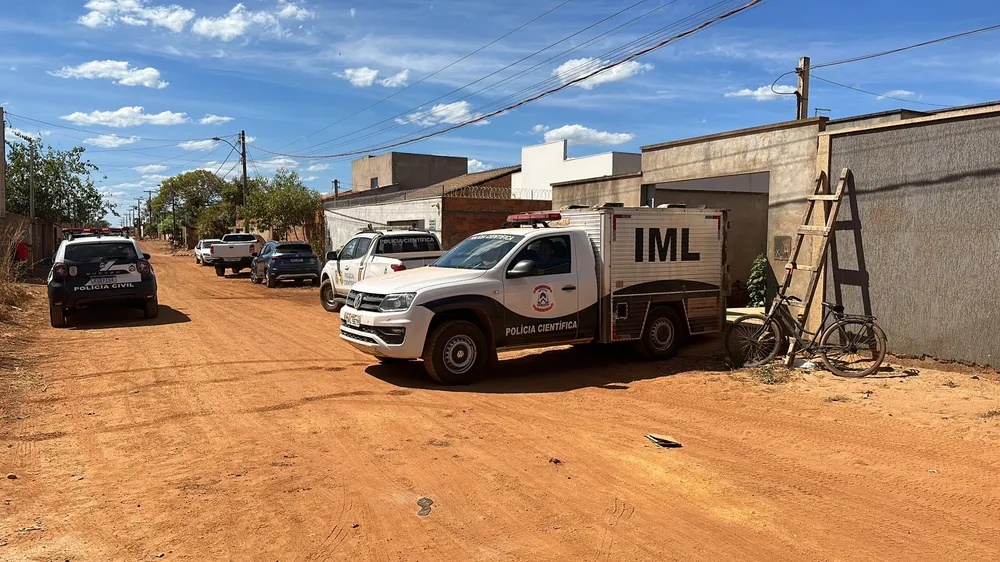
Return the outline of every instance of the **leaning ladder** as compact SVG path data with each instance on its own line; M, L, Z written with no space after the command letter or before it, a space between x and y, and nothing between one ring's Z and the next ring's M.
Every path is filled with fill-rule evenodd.
M797 230L795 243L788 261L785 266L786 270L784 280L778 290L778 295L785 296L792 284L796 272L801 271L810 273L806 292L801 303L791 305L802 308L801 316L803 323L807 325L814 294L826 259L839 209L846 186L851 177L851 171L847 168L843 168L835 192L829 194L827 174L821 172L816 179L814 193L807 197L807 208L801 225ZM814 253L813 263L809 264L798 263L799 256L806 237L821 237L820 251ZM824 225L813 225L814 215L817 203L823 203ZM785 362L786 365L791 365L795 356L795 343L792 339Z

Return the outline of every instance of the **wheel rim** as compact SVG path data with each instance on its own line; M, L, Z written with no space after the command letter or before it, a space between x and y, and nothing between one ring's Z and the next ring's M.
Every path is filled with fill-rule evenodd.
M673 344L674 338L674 327L672 322L665 318L661 318L654 321L650 328L650 343L655 350L662 351L667 349Z
M448 371L454 374L463 374L469 371L475 363L477 355L476 345L469 336L461 335L457 335L448 340L443 350L443 360Z
M758 324L754 318L754 322L743 321L733 325L727 343L730 349L730 354L737 366L752 366L760 364L770 358L778 344L777 337L768 321Z
M325 303L329 305L335 305L335 299L333 293L332 287L327 286L323 289L322 293L322 297Z
M840 329L830 332L831 337L823 338L824 354L834 370L849 376L861 374L873 371L881 364L883 355L880 343L873 328L863 323L849 321L840 324Z

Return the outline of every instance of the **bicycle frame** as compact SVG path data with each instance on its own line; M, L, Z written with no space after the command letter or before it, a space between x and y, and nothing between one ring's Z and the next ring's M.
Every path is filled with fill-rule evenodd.
M776 320L784 333L781 336L792 336L796 342L796 352L813 356L817 355L822 350L816 349L819 345L819 339L828 325L828 321L832 316L836 323L849 317L863 320L866 325L875 325L875 318L870 316L845 314L824 306L824 314L818 329L814 332L808 330L803 322L791 313L788 304L793 301L787 297L779 296L766 317L770 320ZM803 336L808 334L808 338Z

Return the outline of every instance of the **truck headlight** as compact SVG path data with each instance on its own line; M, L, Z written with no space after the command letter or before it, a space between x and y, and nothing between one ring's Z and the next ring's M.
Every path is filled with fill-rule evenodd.
M415 297L416 293L399 293L395 294L390 294L384 297L379 307L379 312L386 312L405 311L410 307Z

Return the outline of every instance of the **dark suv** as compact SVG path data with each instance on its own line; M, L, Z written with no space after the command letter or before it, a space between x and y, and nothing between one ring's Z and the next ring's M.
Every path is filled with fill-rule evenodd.
M56 253L47 284L51 325L58 328L67 326L66 318L72 311L84 308L114 304L133 304L144 311L146 319L158 317L157 281L149 260L150 256L142 252L134 240L116 236L99 236L74 238L62 242Z
M310 280L313 286L318 286L320 277L320 264L314 251L308 243L299 241L289 242L272 241L265 244L259 253L254 253L251 265L251 282L256 283L266 283L267 287L273 288L281 281L290 280L299 281Z

